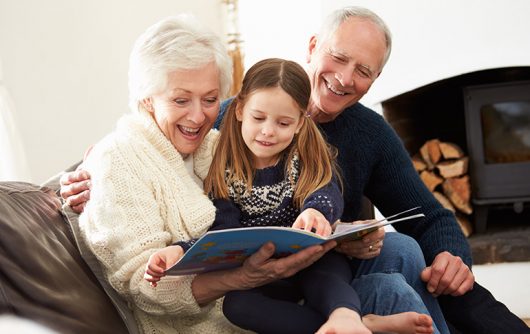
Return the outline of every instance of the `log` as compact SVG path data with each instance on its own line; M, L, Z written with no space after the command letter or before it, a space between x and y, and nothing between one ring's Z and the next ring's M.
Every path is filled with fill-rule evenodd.
M462 215L458 214L456 214L456 220L458 224L459 224L462 231L465 236L468 237L473 233L473 228L471 223L469 219L466 217Z
M459 159L465 156L462 149L457 145L453 143L447 142L440 142L439 147L442 155L444 159Z
M433 192L436 187L441 184L444 180L433 172L426 170L425 170L420 173L420 177L429 190L429 191Z
M445 195L440 192L436 191L433 192L434 197L438 200L443 207L453 212L454 213L457 211L451 202Z
M445 179L442 184L442 188L444 193L449 199L456 209L461 212L469 215L473 212L472 208L470 204L470 188L469 177L466 175L461 177Z
M441 176L446 179L449 178L461 176L467 173L468 167L468 157L463 157L463 158L456 160L443 161L437 164L436 168Z
M424 143L420 149L420 154L423 159L427 165L428 170L432 170L441 158L441 153L439 145L440 141L437 139L431 139Z
M418 154L417 154L412 157L412 162L415 169L418 173L419 173L426 169L427 167L426 163L423 160Z

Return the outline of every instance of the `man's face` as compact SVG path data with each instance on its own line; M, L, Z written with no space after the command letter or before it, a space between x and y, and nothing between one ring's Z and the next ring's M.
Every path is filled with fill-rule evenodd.
M384 34L370 21L357 18L350 18L339 26L335 33L331 35L327 40L317 41L317 37L313 36L310 42L307 60L309 64L308 71L312 86L312 100L310 112L315 115L315 120L319 122L331 121L340 114L343 110L359 101L367 92L382 70L386 47Z

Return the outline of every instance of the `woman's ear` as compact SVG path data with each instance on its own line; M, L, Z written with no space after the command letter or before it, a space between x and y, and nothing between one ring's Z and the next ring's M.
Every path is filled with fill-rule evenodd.
M142 102L145 108L148 112L153 113L154 111L154 109L152 103L152 99L150 98L146 98L142 100Z
M235 114L237 121L242 122L243 116L243 111L240 105L241 104L237 104L235 111Z

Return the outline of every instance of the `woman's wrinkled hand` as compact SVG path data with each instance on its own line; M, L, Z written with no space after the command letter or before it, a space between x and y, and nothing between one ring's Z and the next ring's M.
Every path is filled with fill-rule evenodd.
M277 259L273 258L275 248L273 243L269 242L264 245L254 254L245 261L242 267L238 268L237 276L239 279L239 289L248 289L260 286L274 281L292 276L301 270L311 265L323 256L327 252L336 246L336 241L330 241L321 245L317 245L309 247L287 257Z

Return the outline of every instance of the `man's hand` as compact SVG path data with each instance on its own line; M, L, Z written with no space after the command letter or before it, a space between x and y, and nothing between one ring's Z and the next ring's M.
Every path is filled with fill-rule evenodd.
M440 295L446 295L459 296L464 294L473 288L474 280L474 276L468 266L464 263L460 257L454 256L446 251L437 255L431 265L423 270L421 274L421 279L427 283L427 290L436 297Z
M359 259L370 259L375 257L379 255L383 246L383 242L385 235L385 231L384 227L380 227L380 228L372 232L367 234L360 240L342 242L334 249L339 252L352 257Z
M87 171L81 170L75 170L77 171L64 173L60 179L60 183L61 187L60 192L61 196L72 209L75 213L82 213L86 204L90 197L90 175Z

